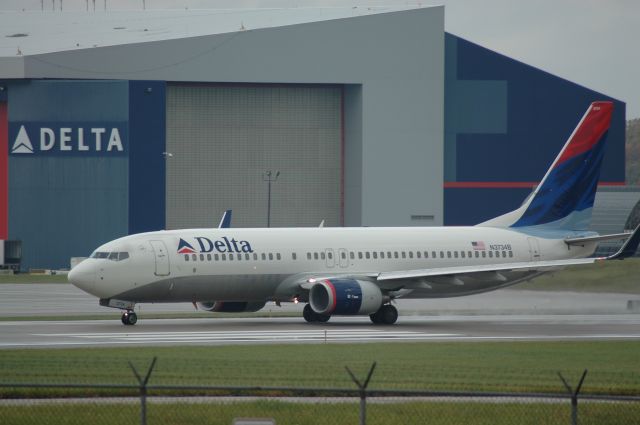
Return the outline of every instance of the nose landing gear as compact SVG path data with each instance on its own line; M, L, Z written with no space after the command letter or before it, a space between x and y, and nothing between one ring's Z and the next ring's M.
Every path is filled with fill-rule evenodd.
M122 323L125 325L135 325L137 322L137 315L134 311L130 310L126 310L128 311L123 312L121 318Z

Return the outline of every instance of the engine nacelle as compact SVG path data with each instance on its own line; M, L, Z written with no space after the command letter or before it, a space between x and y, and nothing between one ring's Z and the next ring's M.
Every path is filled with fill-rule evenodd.
M214 302L202 302L198 303L198 307L203 310L213 312L235 313L240 312L257 312L265 306L266 302L259 301L247 302L225 302L218 301Z
M311 287L309 295L309 302L313 311L319 314L328 315L363 315L375 313L382 306L384 299L383 295L378 286L371 282L345 278L341 279L329 279L317 282Z

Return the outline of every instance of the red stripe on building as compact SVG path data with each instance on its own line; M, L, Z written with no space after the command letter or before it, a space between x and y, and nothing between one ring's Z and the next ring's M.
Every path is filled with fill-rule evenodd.
M0 102L0 240L4 240L8 239L8 125L7 102Z
M458 188L468 189L473 188L534 188L539 182L446 182L442 185L445 189ZM626 182L600 182L597 186L624 186Z

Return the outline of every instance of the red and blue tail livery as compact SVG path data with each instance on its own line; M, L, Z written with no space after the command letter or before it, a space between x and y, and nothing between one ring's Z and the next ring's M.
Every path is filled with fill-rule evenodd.
M547 172L543 179L533 193L519 209L482 224L502 227L523 228L535 227L547 230L580 231L588 230L602 163L604 156L607 137L613 109L613 102L601 101L592 103Z

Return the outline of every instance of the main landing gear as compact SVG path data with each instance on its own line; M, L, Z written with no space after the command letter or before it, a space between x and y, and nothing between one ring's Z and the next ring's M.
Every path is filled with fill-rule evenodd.
M378 311L370 315L370 320L375 324L380 324L389 325L393 324L397 321L398 315L398 311L394 306L390 304L385 304L387 305L382 305Z
M330 318L332 316L319 314L314 311L313 310L309 304L306 304L303 310L303 316L306 321L310 323L316 322L323 323L327 322Z
M135 325L137 322L137 315L134 311L130 310L126 310L126 311L122 313L121 320L124 325Z
M381 305L379 310L369 316L371 320L374 324L391 325L397 321L398 315L397 309L391 304ZM314 311L308 303L303 310L303 316L306 321L310 323L317 323L315 322L323 323L327 322L331 316L319 314Z

